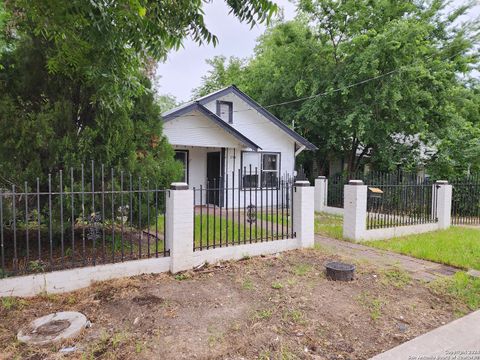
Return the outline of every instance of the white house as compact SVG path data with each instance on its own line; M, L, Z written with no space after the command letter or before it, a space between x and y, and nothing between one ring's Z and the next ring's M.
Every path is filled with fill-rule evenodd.
M220 195L210 193L202 203L221 205L225 200L226 192L232 205L237 203L239 198L242 206L244 192L250 192L255 189L276 188L282 179L293 177L296 157L304 150L317 150L316 146L291 129L248 96L232 85L163 113L164 123L164 133L176 151L176 159L183 162L185 171L183 180L189 184L190 188L219 188ZM220 191L235 188L241 194L231 191Z

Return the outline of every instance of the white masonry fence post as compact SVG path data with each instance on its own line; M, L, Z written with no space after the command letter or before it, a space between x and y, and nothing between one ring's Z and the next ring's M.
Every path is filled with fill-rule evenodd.
M328 183L328 179L324 176L319 176L319 177L315 179L315 210L316 212L320 212L324 211L324 210L327 205Z
M438 223L438 229L448 229L451 224L452 193L452 185L449 184L448 181L440 180L435 182L436 190L436 196L437 202L436 206Z
M294 183L293 194L293 230L299 242L299 245L303 248L314 247L314 187L310 186L309 181L297 181Z
M344 186L344 213L343 236L344 238L357 241L362 239L365 235L366 229L367 203L367 187L362 180L350 180L348 184Z
M167 195L166 210L166 235L165 244L170 251L170 272L175 273L193 268L194 263L193 258L193 233L194 229L193 218L194 214L193 197L193 190L189 190L187 183L171 183L171 189Z

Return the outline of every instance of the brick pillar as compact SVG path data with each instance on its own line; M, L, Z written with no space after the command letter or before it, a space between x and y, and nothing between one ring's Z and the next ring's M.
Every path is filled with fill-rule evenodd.
M437 200L437 211L438 225L439 229L448 229L451 224L451 218L452 196L452 185L448 184L448 181L440 180L435 183L437 194L436 198Z
M320 212L324 211L324 210L327 205L328 183L328 179L324 176L319 176L319 177L315 179L315 210L316 212Z
M314 246L314 187L312 187L308 181L297 181L294 183L293 196L293 230L296 234L297 239L299 239L302 247L308 248Z
M367 186L360 180L350 180L348 185L344 185L344 213L343 236L344 238L352 240L361 240L364 236L366 229L367 203Z
M175 273L193 268L193 233L194 229L193 218L194 213L193 200L193 190L189 190L187 183L172 183L170 192L167 197L166 208L166 237L165 242L167 247L170 251L171 262L170 263L170 272Z

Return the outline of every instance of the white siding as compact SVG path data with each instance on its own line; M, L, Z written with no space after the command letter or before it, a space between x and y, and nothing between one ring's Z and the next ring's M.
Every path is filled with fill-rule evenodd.
M196 111L166 122L164 126L164 133L175 148L189 150L189 182L190 188L206 187L207 152L220 150L225 147L225 160L224 169L226 174L224 181L229 181L225 185L230 189L233 183L235 188L239 188L239 179L238 175L241 168L242 156L242 151L253 151L247 148L236 139L204 116L201 112ZM260 152L267 152L280 153L280 162L279 177L293 176L295 164L295 140L240 98L233 94L229 94L204 105L212 112L216 113L216 100L229 101L233 103L233 121L230 125L256 144L261 147ZM250 190L240 190L240 206L250 205ZM231 189L228 193L228 206L238 206L238 192L232 193ZM257 206L260 202L260 192L257 192ZM273 204L276 204L276 193L274 192ZM267 203L271 204L271 192ZM200 204L198 195L195 203ZM262 200L266 203L266 194ZM255 191L251 190L254 197ZM205 203L205 195L202 202ZM234 182L231 176L235 177Z
M164 133L172 145L192 146L213 147L242 147L243 145L233 136L228 133L209 119L203 114L197 111L194 111L190 113L176 118L169 121L164 124Z
M229 101L233 103L233 123L229 124L236 129L252 141L262 148L263 151L270 151L290 153L293 155L295 140L288 135L276 125L266 118L244 101L234 94L231 93L206 104L204 106L214 113L216 113L216 100Z

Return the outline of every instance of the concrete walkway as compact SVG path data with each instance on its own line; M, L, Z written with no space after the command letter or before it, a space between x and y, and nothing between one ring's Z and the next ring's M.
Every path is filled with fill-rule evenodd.
M480 311L476 311L468 315L411 340L381 354L375 356L370 360L403 360L426 359L450 359L455 360L480 359Z
M378 249L355 243L333 239L318 235L315 235L315 243L326 249L331 251L339 255L352 258L359 260L364 260L386 269L394 267L399 267L408 272L412 278L429 282L438 278L455 274L459 269L453 267L411 257L384 250Z

